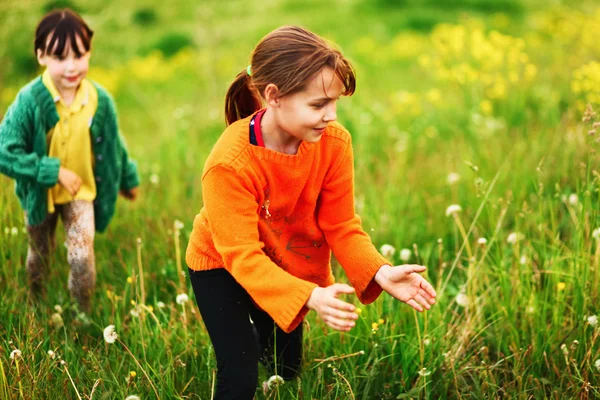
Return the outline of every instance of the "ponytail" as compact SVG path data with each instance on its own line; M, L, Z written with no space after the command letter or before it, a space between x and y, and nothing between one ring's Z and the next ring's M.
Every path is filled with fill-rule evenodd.
M226 95L225 104L225 112L226 124L229 125L240 119L246 118L262 108L262 104L261 99L256 90L252 87L251 78L248 74L246 68L243 71L239 73L229 87Z

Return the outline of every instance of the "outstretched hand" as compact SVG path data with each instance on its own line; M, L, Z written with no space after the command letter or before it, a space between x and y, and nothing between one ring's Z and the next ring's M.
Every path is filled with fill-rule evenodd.
M337 283L324 288L318 287L313 290L306 304L309 309L315 310L320 318L330 327L339 331L348 332L355 325L354 321L358 319L358 314L355 313L355 306L349 303L343 301L337 298L340 294L352 294L356 291L351 286L344 284Z
M122 196L131 201L135 201L137 199L138 195L138 187L135 187L128 190L121 190L120 192Z
M395 298L407 304L416 310L421 312L425 309L429 310L431 306L435 303L436 292L429 282L426 281L419 273L424 272L426 267L419 265L402 265L394 267L387 265L383 265L378 271L375 276L375 280L381 287L385 291Z

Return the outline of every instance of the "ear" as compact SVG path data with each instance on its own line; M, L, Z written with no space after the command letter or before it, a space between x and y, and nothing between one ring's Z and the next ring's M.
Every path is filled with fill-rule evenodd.
M278 87L274 84L268 84L264 91L264 97L267 103L268 104L273 107L278 107L280 102L280 93Z
M41 50L42 49L37 49L36 53L37 57L37 60L40 66L44 66L46 65L45 61L45 57Z

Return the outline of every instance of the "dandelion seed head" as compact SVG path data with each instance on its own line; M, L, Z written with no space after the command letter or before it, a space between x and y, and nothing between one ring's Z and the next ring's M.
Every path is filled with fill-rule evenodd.
M284 379L281 376L277 375L272 375L267 381L267 385L269 390L271 390L283 384L284 383Z
M382 255L386 258L390 258L393 257L396 251L396 250L393 246L388 244L385 244L381 246L380 251Z
M177 295L176 300L177 304L183 305L184 304L188 302L189 298L187 294L183 293Z
M588 316L587 319L588 324L594 327L598 324L598 317L595 315L590 315L592 316Z
M10 354L10 359L13 360L17 359L18 358L22 358L22 352L18 349L14 349Z
M456 215L457 214L462 211L461 205L453 204L449 206L448 206L446 210L445 214L447 217Z
M140 400L140 397L136 395L130 395L126 397L125 400Z
M597 359L594 364L597 370L598 369L600 372L600 359Z
M431 373L431 371L428 371L427 368L422 368L418 373L419 375L424 377L430 375Z
M158 174L154 173L152 174L151 174L149 179L151 184L155 186L157 186L160 182L160 178Z
M597 240L600 240L600 228L596 228L592 233L592 237Z
M575 206L579 203L579 200L577 194L572 194L568 196L568 201L570 205Z
M404 248L400 250L400 258L403 262L407 262L410 260L412 253L410 249Z
M515 244L520 241L524 239L524 235L522 233L518 232L513 232L509 234L507 238L507 242L510 244Z
M456 297L455 299L457 304L462 307L464 307L468 306L469 302L468 296L464 293L459 293Z
M64 326L64 322L62 317L61 314L57 313L53 313L50 319L50 324L56 329L60 328Z
M479 237L481 238L478 238L477 243L478 245L482 246L482 247L487 245L487 239L483 237Z
M183 229L184 227L184 223L179 220L175 220L174 223L174 228L178 231Z
M105 342L111 344L115 342L117 340L118 336L116 332L115 331L115 325L109 325L104 329L103 334Z
M47 354L48 354L51 359L55 359L56 355L54 351L52 350L48 350Z
M455 172L452 172L448 174L447 178L447 182L449 185L453 185L460 181L460 176L459 174Z
M159 300L156 304L157 307L161 309L165 307L166 306L164 302L160 301Z

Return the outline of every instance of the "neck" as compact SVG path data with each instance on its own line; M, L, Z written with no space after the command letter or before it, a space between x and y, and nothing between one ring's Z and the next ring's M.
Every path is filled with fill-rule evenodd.
M61 97L61 99L66 106L70 106L72 103L76 95L77 89L78 88L70 89L61 89L57 87L57 89Z
M299 139L289 134L280 128L273 111L269 106L261 119L261 129L264 143L266 148L286 154L297 154L298 149L302 141Z

